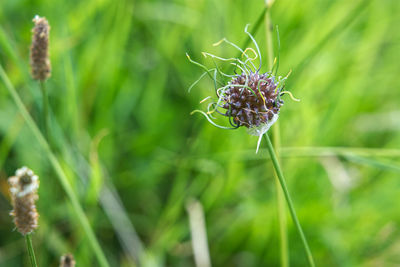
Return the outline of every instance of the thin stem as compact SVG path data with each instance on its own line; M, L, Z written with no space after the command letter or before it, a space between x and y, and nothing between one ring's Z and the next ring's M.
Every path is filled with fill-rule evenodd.
M290 195L286 185L286 183L273 147L270 138L266 132L265 137L267 144L267 148L269 152L275 171L276 175L277 175L285 197L286 199L291 216L297 230L301 238L307 257L310 266L313 267L315 266L312 254L303 231L296 214Z
M279 228L280 250L280 262L282 267L288 267L289 265L288 238L287 235L287 224L286 209L284 201L284 197L279 181L278 176L274 172L277 203L277 207ZM273 67L274 55L272 37L272 31L273 27L271 19L270 8L273 2L267 2L267 11L265 19L265 29L267 46L268 62L268 70L272 70ZM280 136L279 119L272 128L273 136L273 143L274 147L277 152L277 158L279 158Z
M273 44L272 41L272 33L273 27L271 19L270 8L268 8L267 11L265 19L265 29L267 40L266 38L267 45L268 65L268 70L272 70L274 58Z
M0 64L0 76L23 118L44 151L54 169L61 184L66 194L69 199L76 214L78 221L81 225L87 237L93 251L96 256L100 266L104 267L108 267L109 265L105 256L101 248L85 214L73 189L69 182L67 177L60 164L43 135L41 133L19 96L4 70Z
M289 265L288 239L287 230L287 221L286 210L283 191L280 185L279 179L276 173L274 173L275 181L275 185L277 197L278 216L280 228L279 227L280 241L280 247L281 267L288 267ZM280 131L279 122L278 120L272 128L273 138L273 147L275 148L277 159L279 159L280 139Z
M250 33L253 37L256 34L262 24L263 21L267 11L268 11L268 7L265 7L262 11L261 13L254 24L254 25L250 31ZM251 41L251 39L249 35L241 47L245 49L246 48L247 48ZM242 52L239 52L237 56L237 58L240 58L242 54Z
M48 100L47 92L46 88L45 81L40 81L40 86L42 94L42 123L43 129L42 127L42 132L46 140L49 142L49 129L48 122L49 118L48 111L49 107Z
M31 264L32 267L36 267L38 266L36 260L35 255L32 244L31 235L32 234L29 234L25 235L25 238L27 246L29 256Z

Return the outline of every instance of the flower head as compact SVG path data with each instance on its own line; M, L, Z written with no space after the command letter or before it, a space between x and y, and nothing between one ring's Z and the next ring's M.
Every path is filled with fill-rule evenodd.
M13 209L10 214L14 217L14 222L18 231L23 235L28 234L32 232L37 228L38 224L38 219L39 215L36 209L35 202L38 198L37 192L39 185L39 180L38 176L34 174L32 170L31 170L26 167L22 167L16 171L16 174L8 179L12 201Z
M43 81L50 77L51 69L48 50L49 40L49 35L50 27L46 18L40 17L36 15L33 20L35 25L32 31L33 33L32 38L30 62L32 75L33 79Z
M74 267L76 263L72 254L66 254L62 256L60 262L60 267Z
M224 116L231 118L233 126L237 127L244 126L255 131L252 135L259 135L255 129L261 129L267 127L269 128L277 119L280 107L284 102L278 98L277 86L274 77L266 73L262 74L257 73L242 74L232 78L223 94L221 107L226 110Z
M276 64L271 71L264 73L260 72L262 61L260 51L257 43L254 38L248 31L248 24L245 29L245 33L251 38L256 49L250 48L243 50L239 47L225 38L213 45L216 46L224 42L232 46L241 52L241 58L223 58L203 51L203 55L212 59L214 63L214 68L209 68L193 60L187 55L191 62L203 68L205 71L201 76L189 89L189 90L202 79L206 75L210 76L214 82L216 91L217 99L209 104L206 112L201 110L196 110L191 113L197 112L204 115L210 123L220 128L227 129L235 129L243 126L247 128L249 134L259 136L259 141L257 147L257 152L261 138L278 119L280 109L283 104L281 97L284 93L290 93L283 90L285 81L287 77L276 76L278 65ZM217 60L235 66L234 74L224 73L216 63ZM219 114L228 118L231 127L222 126L215 123L215 119L214 114ZM259 58L259 65L257 69L253 61ZM200 103L212 98L208 97Z

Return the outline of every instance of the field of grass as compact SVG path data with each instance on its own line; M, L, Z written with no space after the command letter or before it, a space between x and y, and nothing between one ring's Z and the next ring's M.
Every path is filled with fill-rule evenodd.
M6 0L0 2L0 65L4 72L0 77L0 267L30 266L24 238L16 230L9 213L12 208L7 180L20 166L28 166L41 178L37 204L40 225L31 237L39 266L58 266L60 256L68 252L73 253L78 266L101 266L82 214L87 219L110 266L210 266L195 263L192 240L206 230L212 266L284 266L274 171L264 139L256 155L257 137L248 135L243 127L236 130L217 129L199 114L190 115L192 110L207 108L200 101L209 95L215 95L213 80L204 78L188 93L189 86L199 78L203 70L189 61L186 55L209 67L214 63L201 55L204 50L227 58L238 56L237 50L228 45L211 45L225 37L242 47L248 38L244 31L246 24L253 30L263 58L262 72L268 71L268 52L266 19L269 15L273 24L280 27L279 75L285 76L292 70L284 88L302 101L296 102L285 95L279 118L279 132L276 124L268 132L275 141L283 172L298 216L317 266L400 266L400 0L319 1L315 0L276 0L268 11L264 1L195 0L147 1L113 0L61 1L39 0ZM41 129L42 98L39 83L31 78L29 65L32 19L36 14L46 17L50 24L50 54L52 74L46 83L50 103L49 148L33 129L10 93L10 87L14 87L36 124ZM287 248L290 266L308 266L307 258L302 243L285 204L283 216L287 221ZM271 43L277 56L277 35L274 29ZM197 218L203 213L205 228ZM219 123L226 125L226 120L218 119ZM85 214L76 211L81 206Z

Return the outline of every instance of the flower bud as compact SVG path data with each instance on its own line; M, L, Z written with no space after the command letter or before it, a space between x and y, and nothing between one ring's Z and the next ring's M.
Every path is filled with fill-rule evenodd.
M275 82L275 77L268 73L260 74L258 72L238 75L234 76L223 93L223 103L222 107L227 110L225 115L233 118L233 124L237 127L244 126L249 128L249 134L257 135L264 134L268 129L276 120L278 116L280 108L283 103L278 97L277 85Z

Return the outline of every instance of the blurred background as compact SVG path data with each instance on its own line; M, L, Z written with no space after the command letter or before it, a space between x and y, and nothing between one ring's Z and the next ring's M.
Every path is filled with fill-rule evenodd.
M39 85L29 75L29 51L33 16L46 16L51 26L50 41L52 76L47 83L51 108L51 141L55 153L79 198L111 266L134 266L135 258L141 257L142 266L195 266L189 214L194 218L202 213L198 203L203 207L211 261L213 266L279 266L279 230L273 169L263 142L259 153L255 154L257 137L248 135L244 129L229 131L213 127L199 114L190 115L191 110L207 108L198 102L215 91L211 79L203 79L189 94L187 89L202 73L202 69L190 63L184 54L188 52L193 59L212 67L212 61L202 58L201 51L207 51L225 57L237 56L237 51L226 45L215 47L211 45L224 37L240 46L247 40L243 29L248 22L254 30L263 58L262 72L268 70L264 1L218 0L129 1L125 0L49 1L6 0L0 2L0 62L36 122L40 121L41 97ZM286 86L302 102L295 102L286 96L279 118L282 166L298 215L318 266L400 266L400 260L400 133L400 15L400 1L392 0L347 1L277 0L270 11L273 24L279 26L281 44L280 53L280 74L284 76L292 70ZM40 226L32 237L39 266L58 266L59 257L66 252L74 253L78 266L97 266L97 262L72 208L43 150L24 121L2 82L0 82L0 266L29 266L24 239L14 228L9 212L11 208L6 178L25 164L40 176L38 209ZM300 239L288 214L288 241L291 266L308 266ZM276 35L272 34L276 53Z

